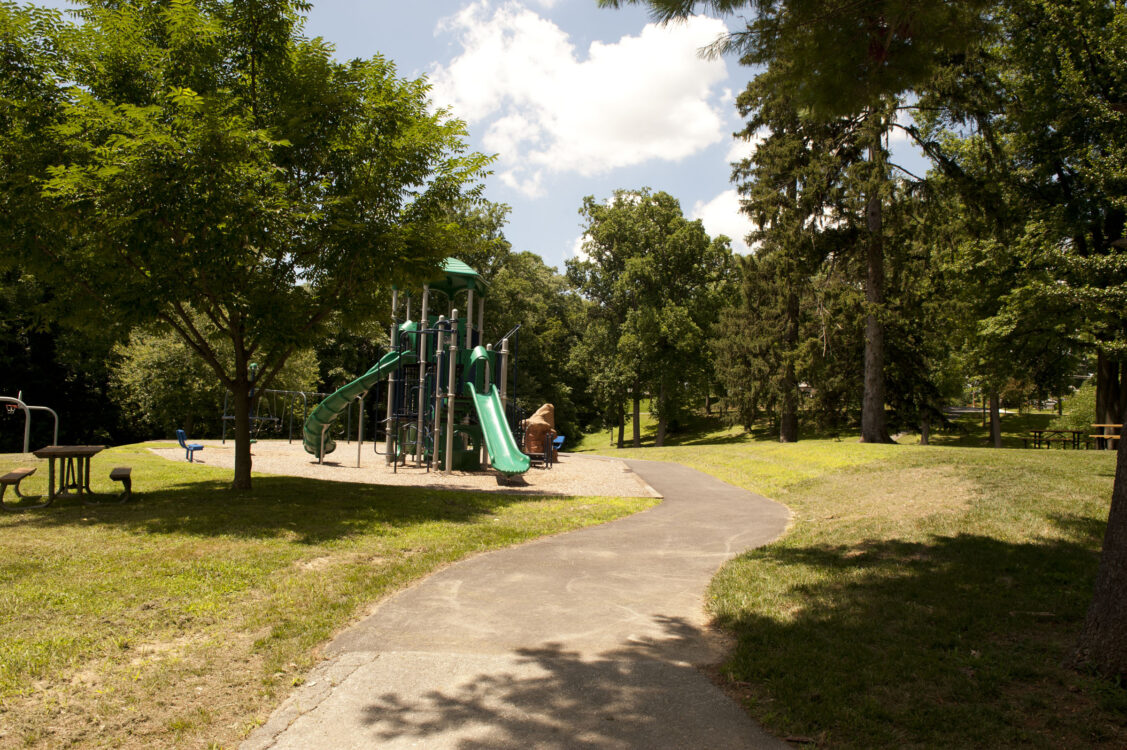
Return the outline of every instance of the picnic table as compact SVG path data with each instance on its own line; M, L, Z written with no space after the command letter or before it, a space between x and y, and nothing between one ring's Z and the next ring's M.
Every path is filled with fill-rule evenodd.
M1122 429L1122 424L1092 424L1093 429L1101 429L1112 428L1114 432L1090 435L1090 438L1095 439L1097 449L1111 448L1112 441L1118 440Z
M1049 448L1055 443L1060 444L1062 448L1070 446L1078 450L1085 431L1079 430L1057 429L1035 429L1030 431L1034 448Z
M69 494L70 489L80 496L84 493L94 494L90 488L90 461L93 456L105 449L105 445L77 445L75 446L48 446L32 452L38 458L46 458L49 462L48 504L57 496ZM56 459L61 462L57 488L55 481L56 474L55 467Z

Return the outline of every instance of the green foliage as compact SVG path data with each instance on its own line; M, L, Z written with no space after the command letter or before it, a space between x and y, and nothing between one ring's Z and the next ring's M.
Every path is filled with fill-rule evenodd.
M102 3L94 0L77 4L80 24L38 23L34 14L3 4L0 29L28 62L23 81L42 80L38 86L9 89L17 116L0 143L0 163L18 165L9 181L43 186L6 205L0 225L12 220L20 230L2 250L5 260L82 290L73 298L87 309L84 321L89 327L160 320L177 332L235 395L238 454L235 483L245 488L250 483L248 365L253 359L262 365L258 387L269 387L291 354L323 336L334 314L349 324L377 314L375 288L431 275L451 248L445 207L478 193L489 158L466 152L464 124L430 107L426 80L404 80L384 57L338 63L323 40L303 37L301 15L309 3L285 0ZM231 346L232 358L226 363L211 334L194 325L197 313ZM36 160L22 154L23 143L43 139Z
M175 430L181 428L194 437L212 437L220 434L220 417L223 413L225 389L207 364L201 360L180 336L166 327L151 326L135 329L127 342L114 347L114 368L110 374L111 395L119 402L122 416L135 432L153 437L174 438ZM314 350L306 349L294 353L271 384L272 389L313 391L317 386L318 364ZM217 340L216 347L226 362L231 359L230 346L225 346L217 334L213 334ZM206 322L197 320L197 326L206 327Z
M1063 414L1054 420L1050 426L1054 429L1080 430L1088 434L1097 433L1090 425L1098 423L1096 404L1096 385L1092 380L1088 380L1072 393L1064 398L1062 405Z
M567 261L568 278L594 304L589 308L588 325L592 343L576 350L575 368L589 372L603 401L601 410L608 415L616 413L628 391L636 398L649 391L659 420L659 441L663 439L666 426L703 394L713 378L706 343L721 303L728 296L733 264L727 237L710 240L699 221L686 221L676 200L665 192L617 190L605 204L586 196L580 212L586 219L584 257Z

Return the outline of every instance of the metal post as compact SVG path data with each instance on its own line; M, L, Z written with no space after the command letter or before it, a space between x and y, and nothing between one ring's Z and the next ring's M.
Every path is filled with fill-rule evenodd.
M479 302L478 306L477 327L480 335L479 337L479 341L484 342L484 333L485 329L484 324L484 308L485 304L484 295L480 294L478 297Z
M446 460L445 473L449 474L452 470L453 452L454 403L455 395L455 373L458 349L456 332L457 326L458 310L453 310L452 317L455 334L451 341L448 352L449 356L448 369L449 369L447 395L446 433L445 437L446 445Z
M426 400L425 385L427 350L427 335L424 331L429 327L428 315L429 293L429 285L424 285L420 315L419 332L417 336L419 369L418 386L418 398L416 444L416 465L421 466L423 460L424 450L422 437L424 428L424 416Z
M438 455L438 448L440 444L440 438L442 431L442 402L441 361L446 337L443 332L447 325L445 316L440 316L437 325L438 332L436 336L435 361L435 376L434 415L432 425L432 461L437 467Z
M357 449L357 468L360 468L361 464L361 448L363 443L364 413L364 399L366 395L366 391L358 396L359 408L358 440Z
M474 317L474 291L472 287L468 289L467 304L465 348L472 349L472 333Z
M501 346L499 370L499 385L500 397L503 409L507 416L507 377L508 357L509 353L508 348L508 338L501 340Z
M58 429L59 419L57 413L48 407L40 406L26 405L25 408L29 410L40 410L50 412L54 418L54 428L52 445L58 445Z
M395 371L389 374L386 417L385 459L385 463L392 463L394 459L392 455L394 437L392 431L392 418L394 402ZM398 346L398 324L396 316L398 297L398 291L393 288L392 297L392 321L389 342L389 350L396 350Z
M482 439L479 448L479 464L487 468L490 466L489 455L483 430ZM489 359L485 359L485 367L484 384L486 394L490 393L492 383L491 378L492 373ZM492 344L487 344L485 349L491 353L493 349Z
M0 397L0 402L13 403L17 404L23 409L25 417L25 423L23 447L23 453L29 453L30 423L30 411L20 397Z

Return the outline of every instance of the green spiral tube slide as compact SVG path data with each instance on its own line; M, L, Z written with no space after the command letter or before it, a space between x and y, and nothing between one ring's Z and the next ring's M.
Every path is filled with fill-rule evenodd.
M347 409L349 404L360 395L368 391L391 372L403 365L413 364L418 358L414 351L392 351L383 356L378 363L362 376L344 386L322 401L310 414L306 420L303 429L303 444L306 452L320 459L322 433ZM335 441L326 435L324 443L324 455L332 453L336 446Z

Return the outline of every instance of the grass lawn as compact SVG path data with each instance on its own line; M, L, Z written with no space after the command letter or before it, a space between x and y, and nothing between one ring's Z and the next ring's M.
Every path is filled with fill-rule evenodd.
M110 493L120 488L106 478L112 465L133 465L134 501L125 505L85 506L68 497L45 509L0 516L0 747L221 747L232 747L265 717L316 661L318 646L380 598L446 564L472 554L616 518L654 505L653 499L547 498L386 487L258 475L251 494L230 491L230 470L166 461L135 445L103 452L93 460L94 491ZM0 454L0 471L37 462L41 469L22 486L27 493L46 492L46 462Z
M1115 459L1111 452L863 445L854 436L784 445L713 425L684 434L673 447L614 450L603 433L577 446L616 456L678 461L786 503L794 520L784 539L730 561L713 580L707 597L716 621L736 633L738 646L723 671L728 684L769 731L832 748L1127 747L1127 689L1061 666L1078 633L1090 596L1110 498ZM949 442L983 443L970 429ZM1008 424L1021 425L1042 415L1014 416Z

